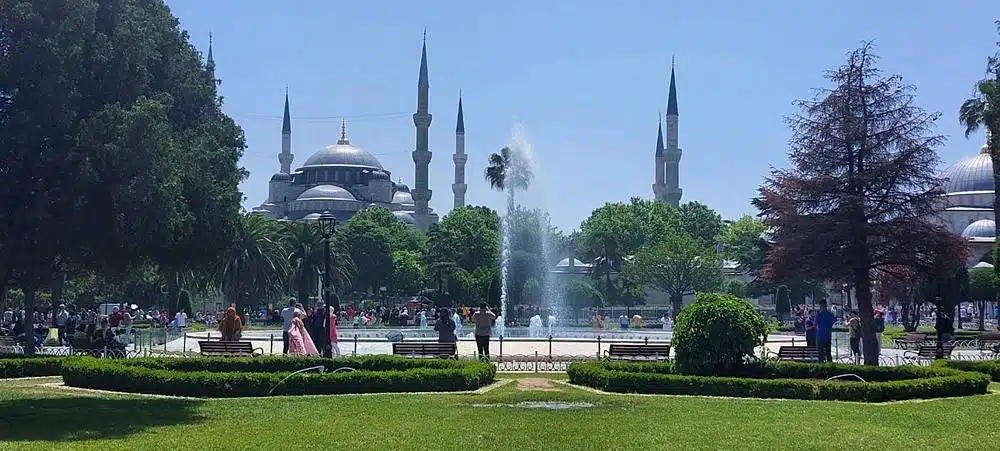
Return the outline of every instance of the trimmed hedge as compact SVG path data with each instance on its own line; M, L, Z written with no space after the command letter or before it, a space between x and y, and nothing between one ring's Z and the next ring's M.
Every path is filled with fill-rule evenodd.
M956 360L940 360L934 363L936 366L952 368L958 370L982 373L990 376L993 382L1000 382L1000 361L994 360L966 361Z
M30 377L58 376L61 374L62 364L69 357L49 356L45 356L27 357L22 354L14 355L0 355L0 379L5 379Z
M817 364L790 362L769 362L747 365L737 374L722 376L694 376L678 374L671 363L640 363L595 361L572 363L567 372L572 383L612 392L763 398L779 398L813 400L832 400L866 402L880 402L909 399L921 399L986 394L990 378L980 373L960 371L952 368L911 366L881 367L829 363ZM826 382L827 378L843 374L856 374L868 382L847 379Z
M338 359L283 357L223 358L152 358L119 360L83 358L68 361L63 365L62 376L66 385L75 387L150 394L211 398L266 396L275 385L274 395L306 395L399 392L433 392L474 390L494 382L496 370L491 363L436 359L411 359L393 356L366 356ZM294 371L321 365L330 371L323 373L309 372L288 376ZM357 371L332 372L342 367L353 368ZM285 377L289 378L278 385Z

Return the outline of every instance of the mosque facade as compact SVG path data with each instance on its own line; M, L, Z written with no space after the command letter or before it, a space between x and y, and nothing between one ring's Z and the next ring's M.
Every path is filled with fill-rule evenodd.
M426 231L431 224L438 223L438 215L430 206L432 192L428 186L428 169L432 158L428 138L432 117L428 110L429 102L429 85L426 38L422 50L418 79L417 109L413 116L415 131L415 145L412 155L414 166L414 187L392 181L391 172L383 166L373 154L351 143L348 137L346 121L342 122L338 141L317 151L307 158L301 166L293 170L292 133L289 99L286 91L283 116L281 150L278 155L279 171L272 176L269 183L268 199L250 212L270 219L296 221L309 221L318 219L321 214L328 212L336 217L338 221L347 221L357 212L374 205L385 207L404 223ZM455 182L452 186L455 209L464 206L466 188L464 171L467 159L464 143L464 120L460 96L458 110L455 153L452 158L455 165Z
M939 213L939 219L954 233L962 236L970 247L968 266L972 267L982 262L993 264L992 251L996 237L995 230L995 213L993 207L995 188L992 160L985 143L978 154L960 159L944 171L940 176L945 179L944 209ZM986 143L990 139L987 134Z

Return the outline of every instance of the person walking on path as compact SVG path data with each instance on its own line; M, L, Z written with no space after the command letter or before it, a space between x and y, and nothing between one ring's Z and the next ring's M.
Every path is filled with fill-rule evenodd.
M280 313L283 320L283 324L282 328L283 332L282 336L283 344L282 354L288 354L289 344L289 331L292 325L292 319L298 310L303 316L305 312L300 309L300 305L296 303L296 299L292 298L289 303Z
M827 301L824 299L819 302L819 310L816 314L816 343L820 361L832 361L832 328L835 320L833 314L828 309Z
M492 333L492 329L497 317L494 313L490 311L485 302L480 305L479 311L472 315L472 319L475 325L474 334L477 346L477 352L480 359L489 360L489 351L490 337Z

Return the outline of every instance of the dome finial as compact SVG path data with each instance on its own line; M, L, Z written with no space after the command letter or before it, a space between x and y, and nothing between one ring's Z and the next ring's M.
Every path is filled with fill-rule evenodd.
M342 117L341 130L341 134L340 138L338 142L338 145L349 145L350 143L347 137L346 132L346 119Z

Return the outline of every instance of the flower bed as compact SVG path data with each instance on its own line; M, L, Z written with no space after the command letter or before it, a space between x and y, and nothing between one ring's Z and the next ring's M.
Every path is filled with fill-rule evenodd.
M639 363L596 361L571 364L567 372L572 383L611 392L793 399L871 402L963 396L987 393L990 377L984 374L941 367L900 366L894 367L881 367L839 364L815 364L788 362L770 362L746 365L739 373L725 376L695 376L678 374L671 363ZM828 377L854 373L867 382L860 382L855 377L826 381Z
M280 357L229 358L153 358L116 360L83 358L66 361L61 371L66 385L74 387L140 393L209 398L267 396L274 388L273 395L306 395L399 392L437 392L474 390L494 382L496 368L489 363L436 359L413 359L391 356L368 356L362 357L335 359ZM326 367L324 374L313 371L290 375L295 371L316 366ZM353 368L354 371L334 371L341 368Z
M0 379L4 379L30 377L59 376L61 374L62 364L68 357L50 356L41 356L27 357L22 354L13 354L11 355L0 355Z

